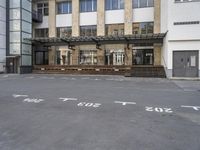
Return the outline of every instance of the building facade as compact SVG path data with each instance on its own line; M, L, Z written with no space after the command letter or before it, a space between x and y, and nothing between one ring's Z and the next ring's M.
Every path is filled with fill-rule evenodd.
M0 72L15 73L28 73L32 71L32 45L30 41L26 41L23 39L27 38L31 38L32 36L32 2L29 0L2 0L0 3L0 28L1 26L0 37L1 40L0 45Z
M97 73L103 70L106 74L106 70L110 71L109 69L116 71L122 70L123 73L134 71L138 71L139 76L143 76L148 69L152 76L157 76L154 70L161 72L159 68L164 68L167 77L200 77L200 16L198 12L200 7L200 0L173 0L169 1L163 0L32 0L32 7L30 6L31 0L26 0L26 4L20 0L11 0L19 4L18 8L20 14L12 18L11 11L7 11L7 14L1 13L0 24L2 28L7 28L7 30L2 30L0 34L0 38L4 39L0 46L0 68L12 71L10 66L17 64L17 72L25 73L31 71L32 65L34 70L39 70L39 72L47 72L52 69L65 73L81 72L83 70L96 70L92 73ZM0 11L6 11L5 0L0 3ZM9 29L5 22L5 15L9 16ZM7 8L13 11L17 7L13 7L10 2ZM32 12L32 20L29 14ZM19 22L12 25L15 18L14 22ZM8 31L6 34L2 32ZM32 24L32 29L29 28ZM6 45L1 45L6 42Z

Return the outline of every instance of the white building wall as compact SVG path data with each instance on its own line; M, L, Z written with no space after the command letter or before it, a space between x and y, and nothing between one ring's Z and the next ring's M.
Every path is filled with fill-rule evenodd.
M0 73L5 71L5 68L4 68L6 60L6 0L1 0L0 3Z
M80 26L86 26L93 25L97 25L97 12L89 12L87 13L80 13Z
M41 23L34 23L33 26L34 30L36 28L49 28L49 25L48 20L49 16L43 16L43 22Z
M176 3L172 1L161 0L161 32L168 32L166 37L165 37L163 46L162 51L162 64L165 66L167 75L168 77L172 77L173 67L173 51L190 51L198 50L200 56L200 24L178 25L174 25L174 22L183 22L200 21L200 15L199 10L200 6L200 2L192 2L180 3ZM200 74L200 59L199 61L199 76Z
M133 9L133 22L153 22L154 20L154 7L149 7L147 8L141 8Z
M67 27L72 26L72 14L59 14L61 15L56 15L56 27Z
M105 24L115 24L124 23L124 10L113 10L109 11L105 11Z

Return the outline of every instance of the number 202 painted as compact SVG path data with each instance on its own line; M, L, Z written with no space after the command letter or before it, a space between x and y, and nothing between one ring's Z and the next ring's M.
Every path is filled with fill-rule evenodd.
M162 112L169 113L173 113L172 109L170 108L162 108L154 107L156 108L152 107L145 107L145 110L151 112Z

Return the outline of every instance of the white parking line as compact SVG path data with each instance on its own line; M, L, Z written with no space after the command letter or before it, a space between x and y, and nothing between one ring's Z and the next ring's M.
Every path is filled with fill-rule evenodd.
M115 103L121 104L125 106L125 105L130 104L136 105L135 104L137 103L133 102L125 102L119 101L115 101Z
M28 95L23 95L17 94L13 94L14 99L15 98L22 97L28 97Z
M200 106L187 106L183 105L180 107L187 108L192 108L197 111L200 111Z
M60 98L59 99L64 101L62 102L69 101L77 101L79 99L75 98Z

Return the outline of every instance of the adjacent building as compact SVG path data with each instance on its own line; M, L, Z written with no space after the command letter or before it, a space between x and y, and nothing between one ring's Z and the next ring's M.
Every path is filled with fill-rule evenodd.
M27 73L32 70L37 73L49 72L68 73L84 73L107 74L128 74L134 76L164 76L164 74L168 77L200 77L200 16L199 12L200 4L200 0L104 0L26 0L22 2L22 0L16 0L16 3L21 5L13 7L11 3L6 5L6 1L3 0L0 5L1 16L0 21L2 28L8 28L0 32L0 38L4 39L4 45L0 44L0 68L5 69L9 72ZM11 70L11 66L17 66L17 71ZM12 18L13 10L17 15ZM32 20L30 15L32 12Z

